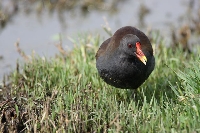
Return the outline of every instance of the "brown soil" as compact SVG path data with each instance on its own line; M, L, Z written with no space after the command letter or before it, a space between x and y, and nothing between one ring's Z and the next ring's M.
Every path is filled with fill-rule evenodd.
M13 133L24 132L25 126L24 124L27 120L27 114L25 110L22 106L21 99L20 102L17 98L13 97L10 96L9 90L11 90L11 86L9 85L5 85L7 86L0 86L0 121L0 132L5 133Z

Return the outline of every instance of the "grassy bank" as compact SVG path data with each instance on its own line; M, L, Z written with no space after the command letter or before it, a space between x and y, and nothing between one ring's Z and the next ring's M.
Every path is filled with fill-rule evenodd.
M69 132L155 132L196 132L200 131L200 121L199 117L200 109L200 59L198 54L190 54L182 52L181 48L174 49L165 47L162 41L155 37L152 42L155 52L156 64L155 69L149 78L137 91L138 95L136 99L131 98L132 91L118 89L108 85L102 81L98 75L95 65L95 54L99 45L99 37L83 37L74 42L78 45L66 55L60 54L54 58L48 59L34 56L30 62L20 66L21 71L17 70L11 75L10 84L1 87L1 127L1 131L7 130L14 131L22 131L60 132L64 131Z

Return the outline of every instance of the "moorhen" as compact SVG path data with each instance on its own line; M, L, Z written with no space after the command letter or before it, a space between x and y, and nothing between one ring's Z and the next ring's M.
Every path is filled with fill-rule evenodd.
M137 89L149 76L153 70L155 65L155 59L153 55L153 51L152 46L148 38L143 32L139 30L134 27L128 26L118 29L114 34L114 35L103 42L96 54L96 66L99 74L102 79L107 83L115 87L123 89Z

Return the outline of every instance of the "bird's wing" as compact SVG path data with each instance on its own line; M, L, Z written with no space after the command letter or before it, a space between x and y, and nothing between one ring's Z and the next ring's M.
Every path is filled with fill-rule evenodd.
M107 40L102 43L98 51L97 52L95 58L96 56L96 59L105 52L109 43L111 39L112 38L108 38Z

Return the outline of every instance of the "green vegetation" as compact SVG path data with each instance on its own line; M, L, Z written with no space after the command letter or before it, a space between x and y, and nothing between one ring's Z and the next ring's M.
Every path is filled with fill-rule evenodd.
M181 47L177 48L166 48L160 38L155 36L152 42L155 52L156 64L155 69L146 82L142 86L138 88L136 99L132 98L132 90L126 90L118 89L108 85L102 81L98 75L95 65L95 54L100 44L99 37L85 36L74 42L78 45L66 55L59 55L54 58L48 59L34 56L30 63L24 64L20 73L17 69L11 76L11 83L6 86L2 86L2 90L9 89L12 100L8 101L1 106L1 113L6 110L10 109L10 115L17 125L17 130L47 132L60 132L64 131L69 132L149 132L200 132L200 121L199 117L200 111L200 59L198 54L191 54L182 51ZM13 126L9 123L7 113L1 116L1 131L6 129L12 130ZM1 95L1 100L6 97Z

